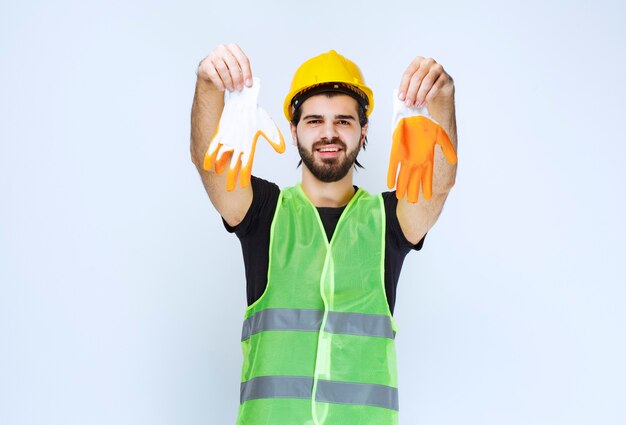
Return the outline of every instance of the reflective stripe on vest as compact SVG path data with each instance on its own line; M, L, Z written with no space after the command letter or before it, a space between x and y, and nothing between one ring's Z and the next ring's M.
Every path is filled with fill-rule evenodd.
M319 380L315 399L321 402L345 404L367 405L386 408L398 411L398 393L396 388L382 385L333 381ZM241 384L241 403L250 400L266 398L298 398L307 399L312 397L313 378L309 377L279 376L263 376L254 378Z
M290 330L295 331L311 331L318 332L322 322L324 311L320 310L294 309L267 309L258 312L244 321L241 341L249 339L251 335L266 331ZM389 338L393 339L395 335L390 318L384 315L338 312L329 312L324 330L330 333Z

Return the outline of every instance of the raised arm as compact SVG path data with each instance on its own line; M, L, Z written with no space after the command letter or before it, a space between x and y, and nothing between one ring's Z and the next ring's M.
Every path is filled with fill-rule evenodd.
M411 63L403 75L399 89L399 98L409 106L422 106L426 105L430 114L444 129L448 135L456 153L457 150L457 137L454 98L455 90L453 80L445 71L441 65L431 58L416 57ZM409 203L406 196L398 202L397 213L398 219L404 234L409 241L415 244L430 230L437 220L441 212L446 199L455 182L457 165L449 164L440 147L436 147L433 168L432 196L428 201L420 195L418 203Z
M197 79L191 115L191 158L201 177L202 181L212 203L216 209L229 225L234 226L240 223L251 205L253 195L251 185L245 188L237 187L232 191L226 191L226 173L217 174L213 171L207 171L203 169L204 158L212 138L216 132L224 106L224 90L242 90L244 85L248 87L252 86L252 75L248 59L241 49L235 44L219 46L200 62L197 72Z

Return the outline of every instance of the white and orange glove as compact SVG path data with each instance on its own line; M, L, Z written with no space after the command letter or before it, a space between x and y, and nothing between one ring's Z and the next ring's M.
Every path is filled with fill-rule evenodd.
M227 191L233 191L236 185L238 174L241 188L246 188L250 183L253 162L257 139L262 135L278 153L283 153L286 148L284 139L279 129L267 112L257 105L257 101L260 89L260 79L254 77L252 87L245 87L240 91L225 91L224 100L224 107L217 131L213 138L205 155L203 168L208 171L214 168L218 174L223 172L230 158L230 165L227 176L226 187Z
M435 143L440 145L447 160L452 164L457 163L457 156L450 140L443 128L431 117L426 107L407 107L404 102L398 99L398 90L393 91L392 146L389 163L387 182L388 188L392 189L396 184L397 179L396 197L401 200L406 194L408 202L417 203L421 184L424 199L429 200L432 195L432 189L434 154Z

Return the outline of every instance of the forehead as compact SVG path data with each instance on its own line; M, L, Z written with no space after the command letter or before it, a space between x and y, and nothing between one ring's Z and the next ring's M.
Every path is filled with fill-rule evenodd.
M358 116L358 104L356 100L350 96L343 94L334 94L330 97L323 93L322 93L306 99L301 106L302 116L310 114L323 115L327 114L338 115L351 115Z

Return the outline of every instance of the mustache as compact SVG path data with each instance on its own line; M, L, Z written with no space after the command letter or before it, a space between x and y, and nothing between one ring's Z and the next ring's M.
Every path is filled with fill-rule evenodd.
M330 139L323 139L314 143L313 144L311 149L316 150L324 146L329 145L336 145L338 146L345 151L347 147L347 146L343 141L338 138L334 138Z

